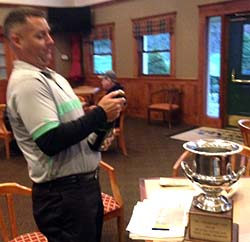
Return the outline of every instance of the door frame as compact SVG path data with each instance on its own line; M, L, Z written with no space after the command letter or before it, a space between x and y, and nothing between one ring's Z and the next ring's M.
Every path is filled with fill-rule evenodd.
M228 65L227 61L228 53L228 29L229 19L228 15L235 13L250 12L250 4L249 0L238 0L236 1L232 1L216 3L208 4L199 6L199 54L198 58L199 62L198 81L199 98L198 102L199 124L204 126L204 125L212 127L222 128L227 125L227 83L227 79ZM211 118L206 115L206 104L207 70L207 38L208 22L208 18L213 16L220 16L222 20L221 41L222 39L221 48L221 63L220 94L219 92L220 105L219 118Z

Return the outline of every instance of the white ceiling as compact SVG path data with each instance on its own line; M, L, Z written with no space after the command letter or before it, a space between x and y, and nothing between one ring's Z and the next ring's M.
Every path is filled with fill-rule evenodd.
M73 7L84 6L93 5L106 2L113 1L111 0L0 0L0 4L6 4L25 5L37 6L54 7Z

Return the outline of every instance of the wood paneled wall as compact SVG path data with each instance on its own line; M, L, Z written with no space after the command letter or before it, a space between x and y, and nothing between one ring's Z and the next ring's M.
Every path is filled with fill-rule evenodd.
M128 101L127 115L133 117L147 118L147 108L149 101L149 97L151 92L164 88L171 87L179 88L182 92L182 112L183 122L194 125L198 125L199 121L198 104L198 100L199 96L198 91L198 80L194 79L158 79L160 80L154 79L132 78L119 78L120 83L124 86L126 94ZM100 82L95 79L89 79L86 84L96 86L100 86Z

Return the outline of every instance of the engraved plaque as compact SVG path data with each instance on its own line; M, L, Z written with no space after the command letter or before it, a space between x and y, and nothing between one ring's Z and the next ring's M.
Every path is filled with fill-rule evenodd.
M183 242L213 242L211 241L206 240L206 241L203 238L202 240L196 239L191 239L189 235L189 226L186 228L185 237L183 241ZM232 242L239 242L239 225L235 223L233 223L233 235Z
M231 210L227 212L221 213L211 213L198 209L192 204L189 214L189 237L192 239L196 239L204 241L223 242L232 242L233 234L233 211Z

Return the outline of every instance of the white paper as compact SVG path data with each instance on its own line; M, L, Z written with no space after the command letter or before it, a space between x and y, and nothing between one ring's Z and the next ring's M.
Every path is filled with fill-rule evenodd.
M138 202L135 206L129 223L126 230L130 232L130 237L134 239L141 239L145 238L150 239L154 239L154 238L166 240L171 238L171 241L182 241L185 233L185 228L187 224L187 214L189 210L193 196L193 190L180 190L176 191L172 190L165 190L163 191L157 191L152 193L149 198L144 200L143 202ZM159 214L164 214L164 220L168 225L168 230L153 230L156 224L157 219L159 219Z

